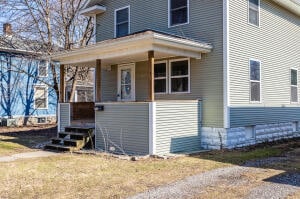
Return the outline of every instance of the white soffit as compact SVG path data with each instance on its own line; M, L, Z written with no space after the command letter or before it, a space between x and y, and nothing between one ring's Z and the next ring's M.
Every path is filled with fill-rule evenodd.
M141 53L144 54L148 51L153 50L160 54L178 56L183 56L195 58L201 58L201 53L210 53L213 47L209 44L185 39L162 34L151 31L147 31L145 32L131 35L121 38L114 39L103 41L93 45L77 49L70 51L60 52L53 55L51 57L52 60L59 61L64 64L68 64L75 63L91 61L98 59L115 59L119 57L135 57L140 55Z
M101 6L97 5L81 10L80 13L81 15L88 16L95 16L93 15L104 13L106 11L106 7Z
M272 0L283 7L287 9L293 13L299 16L300 16L300 0Z

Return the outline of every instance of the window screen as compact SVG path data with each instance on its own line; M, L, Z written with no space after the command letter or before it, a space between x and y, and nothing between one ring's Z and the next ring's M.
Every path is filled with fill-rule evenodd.
M257 25L258 27L259 23L259 0L249 0L249 4L248 17L249 23L254 24L252 25Z
M187 23L188 21L188 0L169 0L170 6L170 11L169 16L170 14L170 25L172 26Z
M261 82L260 71L260 62L258 61L250 60L250 101L255 102L259 102L261 99L260 93L261 93L260 87Z
M116 32L116 37L120 37L125 36L129 34L129 9L128 7L120 10L117 10L115 14L116 26L115 28Z
M38 109L43 109L47 108L47 91L46 87L35 87L35 108Z
M290 80L291 78L291 102L298 102L298 71L294 69L291 69Z

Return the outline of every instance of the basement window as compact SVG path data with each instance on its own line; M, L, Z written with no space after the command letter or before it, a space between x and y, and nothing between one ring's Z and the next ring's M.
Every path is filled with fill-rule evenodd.
M40 124L45 124L46 122L46 118L44 117L38 117L37 119L37 123Z

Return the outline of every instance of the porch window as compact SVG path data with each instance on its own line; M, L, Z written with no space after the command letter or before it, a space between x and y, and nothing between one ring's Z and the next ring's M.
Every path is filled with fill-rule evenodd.
M40 61L38 65L38 76L41 77L47 77L48 73L47 74L48 68L48 63L45 61Z
M190 66L189 59L182 59L178 60L174 60L170 61L170 92L173 93L178 93L189 92L190 90Z
M249 23L254 25L259 26L259 17L260 13L259 12L260 0L249 0L248 5L248 21Z
M167 91L167 62L156 62L154 66L154 74L155 80L154 85L155 83L154 89L155 87L155 93L166 93Z
M253 102L260 102L261 100L261 73L260 68L261 66L260 61L252 60L250 60L250 101Z
M130 16L130 7L128 6L124 8L122 8L115 10L115 37L120 37L125 36L129 34L130 19L129 14Z
M34 108L37 109L47 109L48 107L48 98L47 87L45 86L35 86L34 92L35 90L34 97Z
M291 102L298 102L298 71L295 69L291 69L290 77L291 81Z
M185 24L189 22L189 0L169 0L169 26L177 26L175 25Z

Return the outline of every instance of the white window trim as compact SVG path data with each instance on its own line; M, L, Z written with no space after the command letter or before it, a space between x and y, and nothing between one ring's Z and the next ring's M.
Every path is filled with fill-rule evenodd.
M168 68L168 61L166 60L162 61L158 61L154 63L157 64L165 63L166 67L166 76L164 77L159 77L155 78L154 76L154 81L157 80L165 79L166 81L165 80L166 86L166 91L164 92L156 92L154 93L159 95L162 94L167 94L168 92L169 87L168 82L169 71Z
M299 85L298 80L299 80L298 76L299 72L298 73L298 68L290 68L289 72L290 74L289 74L290 76L289 81L290 79L289 83L290 81L290 100L291 104L298 104L299 102L299 90L298 83ZM291 84L291 73L292 70L296 70L297 72L297 84L296 86ZM296 87L297 89L297 101L293 102L292 99L291 87Z
M127 64L124 64L118 65L118 79L117 77L118 85L118 99L116 100L123 102L127 102L134 101L136 100L135 85L135 63L131 63ZM121 70L124 69L131 69L132 71L132 78L131 76L132 84L132 98L127 100L122 100L121 97Z
M260 0L258 0L258 25L254 24L250 22L250 11L249 13L250 7L250 0L248 0L248 8L247 12L248 16L248 24L252 26L257 27L259 28L261 24L260 17L261 19L261 11L260 7L261 9L261 4Z
M39 61L38 65L38 77L48 77L48 68L49 70L48 65L49 64L48 61L45 61L46 66L45 64L46 68L46 75L44 76L40 75L40 67L41 65Z
M256 59L251 59L253 58L249 59L248 68L249 66L249 72L248 76L249 80L249 99L250 103L262 103L262 68L261 61ZM260 84L260 101L251 101L251 82L259 82ZM259 62L260 64L260 81L255 80L251 80L251 61Z
M180 59L177 59L169 60L169 73L168 71L169 75L169 94L186 94L190 93L191 82L190 73L190 58L184 58ZM179 62L177 61L188 61L188 75L174 76L172 76L171 69L171 63L175 62ZM179 78L188 77L188 91L184 92L172 92L172 85L171 83L172 77L175 78Z
M170 1L172 0L168 0L168 28L170 28L178 26L185 25L190 23L190 5L189 0L187 0L187 22L185 23L173 25L171 25L171 3Z
M130 29L131 20L131 16L130 18L131 14L130 5L120 8L114 10L114 38L117 38L117 26L116 28L117 24L117 12L124 9L128 9L128 33L129 35L131 31Z
M48 92L48 86L41 84L36 84L38 85L34 85L34 109L39 110L48 110L48 99L49 101L48 97L49 99ZM36 97L36 93L35 95L36 91L36 88L45 88L46 96L46 106L47 107L43 108L36 107L36 102L35 104Z

